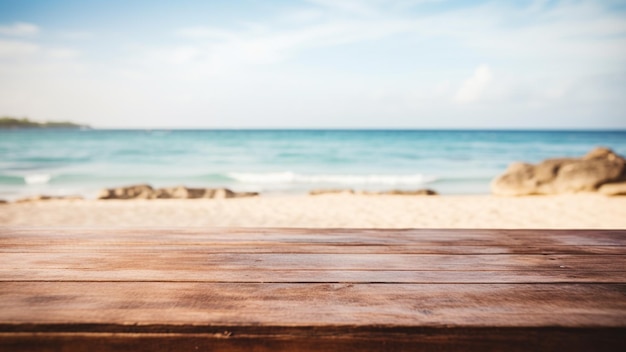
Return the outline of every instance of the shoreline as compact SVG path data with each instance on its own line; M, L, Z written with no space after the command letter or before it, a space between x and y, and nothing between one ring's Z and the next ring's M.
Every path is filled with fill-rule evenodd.
M293 227L322 228L460 228L543 229L626 229L626 196L609 197L598 194L584 194L505 197L489 195L462 195L416 196L341 194L272 196L220 199L52 200L0 204L0 226L93 227Z

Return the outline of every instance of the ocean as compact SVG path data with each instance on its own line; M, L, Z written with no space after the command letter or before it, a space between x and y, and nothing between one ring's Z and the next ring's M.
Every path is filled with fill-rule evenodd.
M101 188L147 183L157 187L183 185L194 187L226 187L236 191L256 191L265 194L303 194L312 189L341 188L376 191L381 190L430 188L441 194L489 194L489 182L514 161L536 162L553 157L579 157L596 146L607 146L622 155L626 155L626 131L542 131L408 130L93 130L0 130L0 198L9 200L37 194L56 195L80 195L94 199Z

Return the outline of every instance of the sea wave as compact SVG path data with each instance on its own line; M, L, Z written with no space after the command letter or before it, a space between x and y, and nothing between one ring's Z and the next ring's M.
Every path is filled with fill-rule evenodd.
M9 185L25 185L23 184L31 185L35 185L48 184L53 177L52 175L48 174L40 173L42 174L30 174L26 175L12 174L0 174L0 184Z
M25 181L23 177L23 176L10 175L4 174L0 174L0 184L13 185L23 185Z
M331 184L354 185L417 185L429 183L437 180L437 177L420 174L407 174L403 175L383 174L367 174L363 175L355 174L302 174L291 172L259 173L233 173L226 174L231 178L236 181L244 183L263 184L276 184L280 183L303 184Z
M32 175L28 175L24 176L24 182L27 184L31 185L42 184L46 184L51 180L52 176L53 175L47 174L30 174Z

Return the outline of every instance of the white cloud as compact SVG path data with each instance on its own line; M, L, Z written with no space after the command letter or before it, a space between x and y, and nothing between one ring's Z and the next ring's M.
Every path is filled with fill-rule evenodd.
M58 33L61 38L73 40L78 40L89 39L94 37L94 33L87 31L62 31Z
M47 49L46 54L50 57L56 59L72 59L77 58L80 54L81 53L77 50L66 48L55 48L53 49Z
M316 9L303 9L301 10L293 10L285 13L281 16L281 20L287 23L296 23L294 24L310 23L322 19L324 15L323 11Z
M489 2L468 6L441 6L438 11L420 12L419 4L430 0L388 0L346 1L312 0L303 6L285 5L272 15L264 14L249 22L238 22L236 18L226 18L230 26L195 26L183 28L161 28L173 35L162 38L135 37L132 31L114 43L100 34L97 46L75 41L70 45L82 51L55 47L63 44L43 41L51 37L38 38L37 43L0 40L0 56L30 59L0 61L0 108L36 116L30 109L39 108L38 114L57 113L69 117L94 116L94 125L154 124L186 126L303 126L312 124L354 126L457 126L460 111L466 124L508 123L498 119L504 112L511 118L530 115L538 117L523 123L542 125L541 114L549 111L551 116L587 113L580 106L587 103L590 116L607 115L606 120L619 116L626 84L591 84L587 77L602 77L602 82L626 70L626 24L620 11L612 12L597 2L584 0L553 2L538 0L529 6L517 6L510 2ZM62 100L73 96L81 105L67 104ZM490 63L476 68L465 66L467 62ZM55 30L56 39L68 39ZM116 55L91 55L98 51ZM587 124L592 125L597 121L590 117ZM470 104L488 100L490 104ZM138 116L147 116L145 121L138 121ZM83 63L84 70L75 69Z
M457 93L455 97L456 102L461 103L470 103L478 101L492 79L492 73L488 65L480 65L474 72L472 76L465 81Z
M549 0L533 0L529 7L527 8L527 12L531 13L535 13L540 11L543 10L548 3Z
M318 23L312 23L293 29L274 29L270 27L258 25L252 25L238 31L234 30L223 30L210 27L192 27L180 29L174 32L180 36L196 40L183 48L179 46L154 51L158 60L173 63L180 63L180 60L172 60L172 57L185 58L181 61L187 63L193 61L198 65L205 65L204 69L196 67L196 72L227 73L238 70L250 65L271 64L279 63L298 56L304 50L336 46L379 39L398 33L404 33L413 28L413 25L404 21L382 21L371 23L367 21L349 20L337 20Z
M230 31L224 30L219 28L203 26L196 26L192 27L181 28L175 32L180 36L195 39L209 39L226 40L231 39L236 35Z
M0 58L12 58L16 59L26 57L31 55L39 51L39 46L28 42L8 40L0 40Z
M368 1L348 0L337 1L335 0L309 0L310 3L336 11L353 14L360 15L372 15L376 13L376 8L372 6L373 4L369 4Z
M157 58L165 63L170 64L176 65L189 64L198 58L201 53L199 49L195 47L191 46L177 46L179 47L170 48L158 51L151 54L152 58L156 57Z
M10 36L28 36L37 34L40 31L37 25L27 23L17 22L13 24L6 26L0 26L0 34Z
M409 35L414 38L439 40L443 42L455 41L474 52L504 60L514 57L525 60L533 60L543 66L553 65L557 62L573 63L604 58L621 63L626 57L626 40L620 35L626 33L626 21L617 16L606 12L592 3L563 3L542 11L542 1L537 1L532 7L534 12L530 15L514 7L494 3L429 15L412 17L392 11L399 6L408 6L406 1L383 2L379 1L343 2L324 0L312 0L311 3L324 10L328 16L319 15L319 10L310 9L316 14L310 19L282 29L281 23L289 22L290 13L283 13L280 18L251 24L247 28L231 29L199 26L179 29L176 33L182 37L197 40L193 44L198 53L197 58L204 58L207 65L213 65L217 62L230 67L239 65L275 63L296 57L304 50L386 39L399 35ZM519 23L509 27L502 19L517 18ZM307 9L292 11L295 17ZM533 20L530 24L525 16L532 16ZM596 36L603 36L603 40L597 40ZM418 0L407 3L424 2Z

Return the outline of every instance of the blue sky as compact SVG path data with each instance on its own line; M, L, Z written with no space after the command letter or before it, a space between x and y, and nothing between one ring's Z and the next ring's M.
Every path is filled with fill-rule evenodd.
M0 1L0 114L44 120L74 120L98 127L321 128L626 128L626 6L624 1L476 1L414 0L208 1Z

